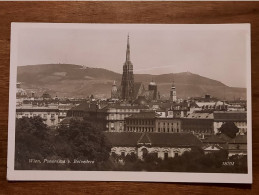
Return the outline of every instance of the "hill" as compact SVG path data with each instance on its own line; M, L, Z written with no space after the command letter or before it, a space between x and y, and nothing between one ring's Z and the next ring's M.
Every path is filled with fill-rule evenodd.
M39 97L44 91L48 91L52 96L67 97L85 97L92 94L98 97L110 97L110 92L113 81L117 81L117 85L120 85L121 79L121 74L100 68L83 67L79 65L67 64L46 64L40 65L19 66L17 73L17 81L22 83L23 88L30 93L30 91L35 91ZM206 94L210 94L215 97L231 99L236 98L241 98L246 99L246 89L229 87L218 81L187 72L181 73L174 73L158 75L140 74L135 74L135 82L142 82L147 86L152 79L157 83L160 94L165 98L169 96L170 88L172 84L172 78L174 78L176 89L177 87L177 96L181 98L204 96Z

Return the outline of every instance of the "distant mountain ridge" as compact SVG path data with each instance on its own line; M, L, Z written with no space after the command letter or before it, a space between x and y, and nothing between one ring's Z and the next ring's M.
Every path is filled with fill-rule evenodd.
M115 80L119 87L121 80L121 74L101 68L96 68L84 67L80 65L66 64L44 64L42 65L37 65L19 66L17 72L17 81L22 83L22 87L28 92L35 91L37 95L41 95L44 91L48 91L52 96L65 97L86 97L92 94L100 98L109 98L113 81ZM214 80L195 74L188 72L183 72L181 73L174 73L158 75L142 74L134 74L134 78L135 82L143 82L146 87L151 80L153 80L157 83L159 91L162 97L166 98L169 97L169 93L173 78L176 88L178 97L183 98L204 96L206 94L210 94L215 97L230 99L239 98L246 99L246 88L239 88L229 87L218 81Z

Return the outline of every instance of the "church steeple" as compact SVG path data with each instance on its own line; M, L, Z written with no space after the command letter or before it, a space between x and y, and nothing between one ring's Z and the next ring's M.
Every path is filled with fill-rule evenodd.
M123 100L132 101L134 98L134 80L133 69L133 65L130 60L130 51L129 34L127 37L127 43L126 56L126 60L123 66L123 71L121 85L122 88L121 93L121 97Z
M129 33L127 39L127 44L126 57L126 61L130 61L130 48L129 37Z

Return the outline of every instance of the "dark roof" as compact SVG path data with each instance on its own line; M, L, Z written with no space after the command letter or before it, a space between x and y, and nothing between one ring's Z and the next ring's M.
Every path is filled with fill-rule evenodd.
M201 146L202 144L200 140L195 136L193 134L185 133L145 133L123 132L105 132L105 134L109 141L111 142L112 146L119 146L124 147L126 146L137 147L138 144L151 144L152 146L163 147L186 147Z
M226 135L222 133L217 135L217 136L223 140L226 140L224 141L228 142L232 139Z
M111 146L119 146L136 147L137 145L137 143L140 138L142 134L142 133L124 132L104 132L106 137L107 137L108 141L113 145Z
M141 112L133 114L127 118L133 119L137 118L138 119L155 119L157 115L158 116L160 115L158 115L154 112L150 111L148 112Z
M95 111L97 107L96 104L92 104L87 102L84 102L82 103L77 106L70 109L70 110L77 111Z
M213 114L211 113L206 113L208 112L204 113L192 113L187 115L186 118L193 119L213 119Z
M151 141L151 145L156 146L160 146L164 147L169 146L184 147L201 146L202 144L200 140L195 136L193 134L185 133L148 133L148 135Z
M215 111L214 114L214 121L247 121L247 113L244 111L230 111L226 112L222 111Z
M73 120L83 120L83 118L81 117L67 117L63 119L60 123L61 124L65 124L63 125L67 124L70 124L70 121Z
M42 108L18 108L17 107L16 112L59 112L59 109L53 108L49 108L46 107Z
M213 135L202 141L204 143L215 143L222 144L226 143L226 140L223 139L216 135Z
M102 110L106 110L110 108L123 109L145 109L149 108L147 106L133 105L126 105L116 104L112 104L110 105L109 105L103 108Z
M247 142L247 136L245 135L237 135L237 136L228 142L231 144L235 143L242 144L246 144Z

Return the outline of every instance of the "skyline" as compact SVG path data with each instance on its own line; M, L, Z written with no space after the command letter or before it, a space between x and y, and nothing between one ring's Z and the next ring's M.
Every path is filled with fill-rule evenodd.
M246 63L249 56L247 49L247 31L241 28L223 28L222 25L208 25L211 27L196 28L195 25L190 28L179 27L175 28L175 25L158 26L154 25L113 25L109 26L105 25L88 25L77 28L65 28L53 25L47 28L42 27L24 28L19 30L18 39L18 58L20 66L28 65L47 64L68 64L83 65L94 68L103 68L121 74L123 64L126 58L126 53L127 35L130 34L131 59L134 69L134 74L147 74L158 75L171 73L188 72L219 81L228 86L246 88ZM232 74L234 69L236 74Z

